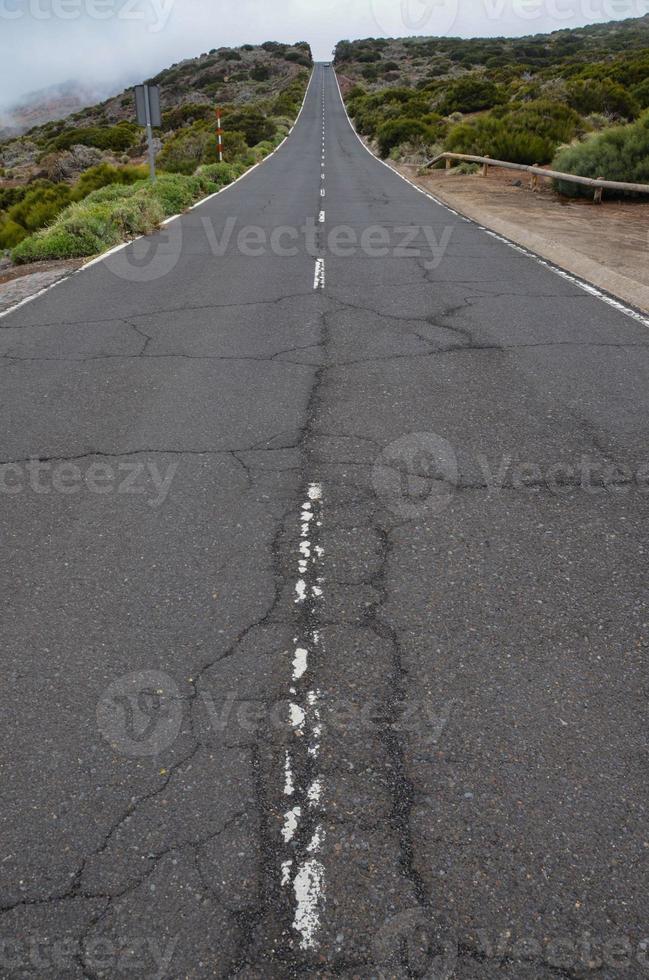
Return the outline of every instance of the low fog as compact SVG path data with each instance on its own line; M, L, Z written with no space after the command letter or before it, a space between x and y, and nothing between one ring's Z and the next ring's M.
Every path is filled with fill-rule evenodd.
M649 0L325 0L139 0L0 0L0 16L3 45L3 77L0 105L8 107L26 93L73 79L106 96L171 64L215 47L261 42L265 40L310 41L317 59L329 59L335 42L343 38L432 34L463 36L517 36L646 14L649 10Z

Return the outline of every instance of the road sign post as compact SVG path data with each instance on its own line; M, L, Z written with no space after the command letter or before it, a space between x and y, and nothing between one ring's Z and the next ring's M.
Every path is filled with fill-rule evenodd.
M135 86L136 116L139 124L146 127L151 182L156 180L155 165L155 154L153 140L153 127L159 127L161 123L160 96L158 86L144 84Z

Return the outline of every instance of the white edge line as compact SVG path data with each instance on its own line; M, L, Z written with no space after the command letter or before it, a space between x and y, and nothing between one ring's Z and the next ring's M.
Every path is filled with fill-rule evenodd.
M168 217L161 222L160 227L165 226L228 190L241 181L277 153L287 141L294 130L304 109L315 74L315 65L314 65L300 109L287 135L277 147L261 161L255 164L228 185L200 200L181 213ZM72 272L64 276L30 296L26 297L4 311L0 311L0 319L8 315L21 307L43 295L62 283L70 279L136 242L146 236L139 235L133 238L121 243L91 259Z
M587 293L602 301L619 312L649 328L649 317L640 310L626 304L620 299L561 267L545 257L482 225L477 221L462 214L437 198L431 193L413 182L375 155L369 147L365 144L356 130L346 108L335 69L332 69L345 115L352 130L363 147L375 161L382 165L397 177L406 182L409 186L452 214L473 225L481 231L486 233L544 266L557 275L573 283Z

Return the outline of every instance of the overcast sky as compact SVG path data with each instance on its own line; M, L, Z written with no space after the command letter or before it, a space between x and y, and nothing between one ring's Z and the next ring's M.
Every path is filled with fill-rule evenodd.
M1 103L9 104L26 92L75 78L105 93L146 77L178 60L195 56L213 47L258 43L269 39L285 41L309 40L318 59L328 59L337 40L348 38L434 34L461 36L517 36L649 13L649 0L0 0Z

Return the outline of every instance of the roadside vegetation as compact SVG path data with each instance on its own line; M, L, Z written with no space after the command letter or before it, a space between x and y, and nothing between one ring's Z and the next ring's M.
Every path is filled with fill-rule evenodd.
M217 50L163 72L152 80L161 86L162 126L156 131L158 180L154 186L147 179L145 132L133 122L134 108L133 90L71 117L37 127L21 137L0 143L0 255L7 252L15 263L93 256L133 236L153 231L165 217L178 213L208 194L220 190L273 151L287 135L297 115L307 87L312 60L309 45L302 43L291 46L268 41L264 46ZM224 163L218 163L215 106L221 107L224 130Z
M649 182L649 16L637 19L516 39L497 38L464 40L453 38L368 39L356 42L343 41L336 47L335 62L349 112L359 132L373 144L382 157L404 162L421 163L444 151L482 155L527 164L543 164L582 175L637 182ZM575 185L565 185L562 192L579 193Z

